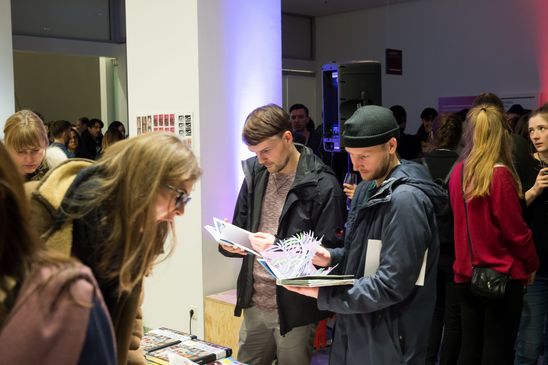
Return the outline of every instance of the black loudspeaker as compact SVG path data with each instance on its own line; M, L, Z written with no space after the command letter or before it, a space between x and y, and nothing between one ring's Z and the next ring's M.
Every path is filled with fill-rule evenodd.
M323 145L325 151L336 152L344 151L343 141L341 137L344 123L359 107L367 105L381 105L382 101L381 78L381 64L376 61L360 61L341 64L326 64L322 66L322 106L323 128Z

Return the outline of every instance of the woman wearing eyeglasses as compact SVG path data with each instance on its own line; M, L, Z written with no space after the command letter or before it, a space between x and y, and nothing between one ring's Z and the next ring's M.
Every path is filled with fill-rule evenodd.
M147 134L121 141L111 146L97 163L76 159L62 164L41 183L33 195L33 204L36 224L50 248L75 256L92 269L97 279L112 319L116 336L119 364L144 364L144 358L139 350L139 336L132 338L132 331L142 332L141 326L135 321L142 292L142 281L159 255L164 251L163 246L175 217L184 213L185 204L190 200L189 193L200 172L196 158L184 143L174 135L162 134ZM62 186L68 186L68 190L63 195ZM53 217L49 223L44 217Z

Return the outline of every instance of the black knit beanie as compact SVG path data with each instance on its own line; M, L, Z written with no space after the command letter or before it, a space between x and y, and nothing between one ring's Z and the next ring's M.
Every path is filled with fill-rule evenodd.
M371 105L360 107L344 124L344 132L343 136L344 146L354 148L368 147L383 144L393 137L399 138L399 127L391 110L383 107Z

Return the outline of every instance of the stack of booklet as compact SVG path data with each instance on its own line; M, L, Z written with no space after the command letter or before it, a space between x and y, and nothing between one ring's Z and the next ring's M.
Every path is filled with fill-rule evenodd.
M249 239L250 232L214 217L214 226L204 226L218 243L229 245L240 248L257 257L257 261L275 278L278 285L316 287L322 286L351 285L355 282L354 275L329 275L333 268L316 268L311 262L317 249L321 244L321 239L316 239L311 232L302 232L282 240L276 240L271 248L259 253L254 250Z
M195 336L163 327L146 332L141 341L141 347L149 364L171 365L210 364L242 364L228 357L232 354L231 348L218 345L204 341L198 340Z

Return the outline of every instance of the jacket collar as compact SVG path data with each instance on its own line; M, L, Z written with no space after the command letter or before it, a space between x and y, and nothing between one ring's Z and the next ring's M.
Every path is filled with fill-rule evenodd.
M329 171L323 163L316 157L311 149L303 145L295 143L295 146L300 154L295 177L292 189L305 185L318 183L318 173L321 171ZM258 161L257 157L252 157L242 162L244 174L249 189L252 189L253 183L253 177L268 176L268 170L262 165Z
M428 175L421 175L413 170L418 168L423 169L422 166L413 162L404 161L393 170L385 181L377 189L370 198L359 206L358 209L372 206L377 204L389 202L391 199L393 191L399 186L404 184L413 186L422 191L429 197L433 204L436 211L439 211L447 201L447 194L442 187L432 181ZM369 185L359 189L363 190L363 194L372 187Z

